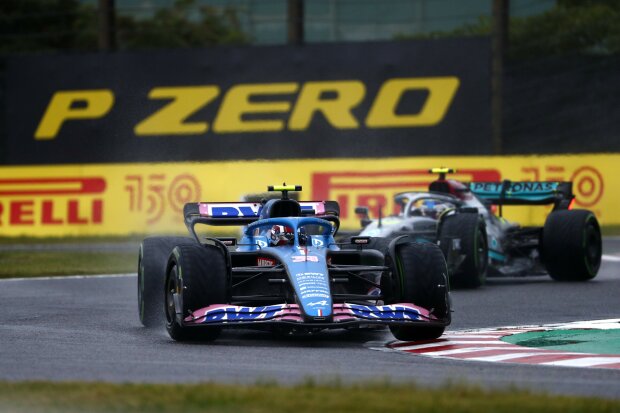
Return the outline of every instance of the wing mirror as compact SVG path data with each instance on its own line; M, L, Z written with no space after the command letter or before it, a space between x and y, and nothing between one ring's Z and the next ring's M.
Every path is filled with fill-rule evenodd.
M360 215L360 224L362 228L364 228L369 225L372 221L369 217L369 207L357 206L354 211L358 215Z

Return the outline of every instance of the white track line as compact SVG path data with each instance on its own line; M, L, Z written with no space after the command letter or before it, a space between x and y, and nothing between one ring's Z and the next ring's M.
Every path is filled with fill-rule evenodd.
M577 359L556 361L540 363L543 365L568 366L569 367L589 367L602 365L607 364L620 364L620 357L585 357Z
M138 275L135 273L126 273L122 274L112 274L90 275L81 275L59 276L31 277L13 278L8 278L0 279L0 282L23 281L34 280L56 280L79 279L104 278L113 278L130 277L134 277Z
M536 356L542 354L539 352L533 352L522 352L508 353L499 355L474 357L468 358L468 360L481 361L495 362L508 361L512 359L517 359L527 357ZM564 354L562 353L546 353L549 355ZM533 348L525 348L531 350Z
M531 348L506 348L506 346L499 346L495 347L468 347L448 350L444 350L425 353L415 353L420 354L436 356L447 356L466 353L475 353L487 351L500 351L513 352L518 351L527 352L531 351ZM476 357L472 355L470 358Z
M458 345L488 344L499 345L509 345L511 344L506 342L488 341L462 341L450 339L449 340L436 342L435 343L419 344L420 345L413 344L409 346L402 346L394 347L400 350L414 350L440 347Z

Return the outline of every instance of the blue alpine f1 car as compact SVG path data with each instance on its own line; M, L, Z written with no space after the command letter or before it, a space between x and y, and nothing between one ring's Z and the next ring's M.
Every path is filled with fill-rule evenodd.
M324 329L349 328L379 324L388 326L396 338L402 340L430 339L439 337L450 322L450 302L446 262L440 248L436 244L412 242L406 237L397 237L384 243L380 250L373 247L377 242L367 237L352 237L344 243L336 243L334 236L339 228L339 205L333 201L299 202L288 197L288 191L300 191L302 187L282 185L268 188L281 193L281 198L268 200L261 203L242 202L232 203L188 203L184 207L185 222L192 237L149 237L140 246L138 281L139 318L145 326L154 326L164 320L169 335L175 340L205 339L210 340L217 338L223 328L239 327L281 330L299 333L313 333ZM198 224L243 226L241 238L201 236L195 228Z

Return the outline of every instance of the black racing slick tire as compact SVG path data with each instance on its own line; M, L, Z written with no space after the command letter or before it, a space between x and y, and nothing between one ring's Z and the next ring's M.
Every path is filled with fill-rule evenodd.
M449 288L446 261L439 247L432 243L406 243L396 247L396 262L392 264L392 271L396 276L394 282L394 294L391 301L412 303L429 310L434 316L448 324L450 319L450 307ZM390 326L391 331L395 338L402 341L428 340L437 338L443 334L446 326L427 326L418 324L409 326Z
M176 245L186 245L197 244L194 239L187 237L147 237L140 245L138 265L138 311L140 322L146 327L152 327L163 326L165 321L164 304L164 286L166 275L166 266L171 252Z
M197 339L210 341L215 339L220 335L221 327L217 326L184 326L182 320L178 320L174 298L175 292L178 296L178 302L181 312L181 318L188 316L191 312L208 306L212 304L224 304L230 301L227 296L229 278L227 272L226 258L219 248L208 245L181 245L174 248L168 262L166 282L166 327L170 337L177 341L193 340Z
M463 260L456 268L451 268L450 281L452 287L475 288L479 287L485 283L488 267L488 242L485 222L477 213L459 213L452 215L446 216L441 223L439 236L440 246L447 260L452 246L460 249L459 255L465 256ZM458 240L457 244L453 240Z
M602 243L600 227L595 215L587 210L562 210L553 212L547 217L543 230L542 241L542 258L548 273L554 280L563 281L585 281L594 278L597 274L600 267L602 254Z

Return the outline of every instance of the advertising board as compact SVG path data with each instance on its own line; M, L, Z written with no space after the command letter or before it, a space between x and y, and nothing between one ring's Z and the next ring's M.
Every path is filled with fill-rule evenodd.
M242 201L246 195L264 192L267 186L284 183L303 185L299 200L334 200L340 202L342 229L353 230L360 228L354 209L358 205L370 206L371 215L376 215L380 205L385 215L394 212L393 194L406 191L426 190L434 177L426 172L430 167L449 166L459 170L453 177L465 181L495 181L506 179L517 181L542 181L571 180L576 198L575 208L586 208L595 212L602 225L620 225L620 190L618 182L610 177L620 176L620 155L564 155L537 157L424 157L381 159L338 159L189 163L37 166L0 167L0 236L119 235L157 233L184 233L182 209L186 202L209 201ZM549 206L515 207L504 207L505 217L525 225L541 225L549 211Z
M256 159L295 159L415 156L434 154L484 154L490 151L490 99L489 64L490 43L488 37L394 42L370 42L292 46L241 47L103 54L47 55L13 56L7 60L6 87L6 140L0 163L15 165L105 163L216 161Z

